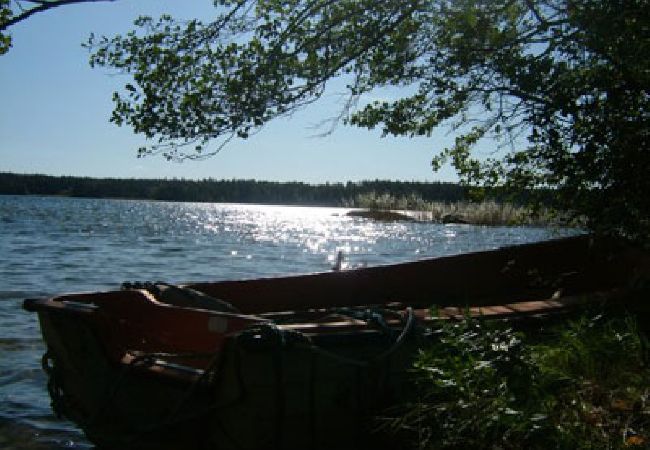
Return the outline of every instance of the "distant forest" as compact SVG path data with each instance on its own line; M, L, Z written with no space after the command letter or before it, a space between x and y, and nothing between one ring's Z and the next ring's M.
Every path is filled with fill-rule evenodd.
M11 195L35 195L104 198L139 199L177 201L276 204L325 206L356 206L359 197L373 193L377 195L387 194L396 197L416 196L425 201L438 202L457 202L465 199L465 189L457 184L440 182L367 181L339 183L311 184L299 182L278 182L247 180L220 180L210 179L196 180L174 179L139 179L93 178L80 177L13 174L0 172L0 194Z

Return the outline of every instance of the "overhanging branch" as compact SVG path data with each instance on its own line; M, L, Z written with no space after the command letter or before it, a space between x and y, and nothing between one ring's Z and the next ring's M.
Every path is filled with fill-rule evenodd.
M24 1L38 5L29 9L21 9L21 13L8 19L0 24L0 31L3 31L12 26L28 18L37 13L41 12L61 6L80 3L105 2L111 2L116 0L54 0L50 1L42 0L26 0Z

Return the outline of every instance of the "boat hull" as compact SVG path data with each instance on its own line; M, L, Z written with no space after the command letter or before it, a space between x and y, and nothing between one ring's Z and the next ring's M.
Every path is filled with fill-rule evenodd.
M376 431L376 418L386 408L409 397L413 387L409 369L427 337L426 330L432 305L438 305L439 318L455 318L467 314L532 323L569 312L588 304L609 301L648 313L648 303L629 303L628 289L649 278L648 254L620 243L579 237L422 261L343 272L251 280L188 284L185 288L219 299L240 312L202 305L203 299L176 301L156 298L144 289L66 295L50 299L25 300L24 308L38 313L48 352L44 358L54 410L78 424L93 442L105 449L326 449L400 448Z
M137 364L127 361L117 365L112 362L91 327L78 318L55 312L40 312L40 319L44 337L48 345L47 364L54 410L79 425L91 441L103 449L262 449L332 449L397 448L374 434L376 414L405 396L411 387L408 370L420 344L416 334L409 335L395 351L373 362L372 357L391 347L393 340L379 332L357 333L347 336L330 336L330 342L314 344L282 342L282 336L271 333L261 338L244 333L229 337L213 365L205 370L177 373L152 361Z

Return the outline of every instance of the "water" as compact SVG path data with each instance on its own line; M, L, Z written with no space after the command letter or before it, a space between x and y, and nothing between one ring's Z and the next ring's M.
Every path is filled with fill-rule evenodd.
M87 449L92 447L74 425L53 416L39 359L44 351L35 315L24 312L21 307L23 298L52 296L63 292L114 289L123 281L152 280L179 282L234 279L329 270L335 262L337 251L343 250L348 266L369 266L498 247L504 245L542 240L568 232L538 228L484 227L414 223L381 223L345 216L346 209L247 205L0 196L0 449Z

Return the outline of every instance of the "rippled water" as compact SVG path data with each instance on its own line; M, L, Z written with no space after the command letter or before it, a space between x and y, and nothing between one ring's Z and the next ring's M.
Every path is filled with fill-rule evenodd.
M43 351L36 316L23 311L20 306L24 298L50 296L64 292L117 288L122 281L153 280L179 282L250 278L259 276L329 270L338 250L344 250L348 266L368 266L497 247L503 245L547 239L562 231L537 228L481 227L416 223L381 223L345 216L346 209L247 205L0 196L0 449L83 449L92 447L72 424L54 417L51 412L45 377L40 368L40 358Z

